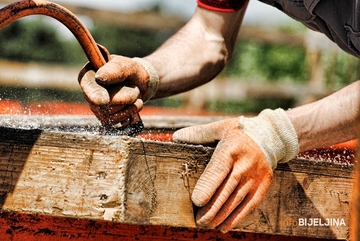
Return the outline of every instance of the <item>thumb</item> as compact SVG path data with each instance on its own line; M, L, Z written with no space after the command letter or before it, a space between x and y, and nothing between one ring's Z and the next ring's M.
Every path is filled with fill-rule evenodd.
M220 141L223 135L228 129L231 126L229 122L234 120L232 119L223 120L203 125L193 126L181 129L173 133L173 141L177 142L181 142L195 144L203 144L208 145L215 144Z
M112 55L109 61L105 65L98 69L95 76L96 80L99 84L110 85L115 84L121 82L126 79L134 73L134 62L132 61L128 58L121 56L116 55Z
M107 90L103 87L101 85L97 84L94 77L95 73L93 70L89 70L86 66L80 71L78 79L79 83L80 86L83 91L84 97L91 103L98 105L105 105L109 103L110 101L110 97Z

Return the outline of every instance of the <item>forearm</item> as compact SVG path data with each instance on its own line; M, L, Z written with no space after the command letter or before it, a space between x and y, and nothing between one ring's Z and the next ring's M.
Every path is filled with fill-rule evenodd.
M359 120L360 96L360 81L357 81L325 98L315 102L292 109L286 112L294 126L295 129L298 136L300 152L316 148L319 148L335 144L357 138L356 131L356 125Z
M151 55L144 58L151 63L157 71L159 76L160 81L157 92L153 99L174 95L197 87L213 79L224 67L226 63L231 57L238 32L246 7L236 13L220 13L198 8L190 21L180 30Z

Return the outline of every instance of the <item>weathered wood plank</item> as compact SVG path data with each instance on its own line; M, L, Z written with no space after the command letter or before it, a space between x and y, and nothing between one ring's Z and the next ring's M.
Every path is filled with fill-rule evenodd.
M211 156L213 149L207 147L150 141L138 138L106 135L91 131L67 132L63 129L43 130L31 128L29 119L27 129L11 128L4 125L0 129L0 207L2 212L41 214L52 216L118 222L126 224L149 225L195 228L194 211L189 195ZM302 160L293 160L287 164L280 165L276 170L273 184L265 199L235 230L249 232L335 239L344 239L348 237L353 166ZM37 127L50 126L51 122L61 124L62 120L53 119L47 124L38 122ZM75 127L87 122L86 118L83 123L73 121ZM89 121L84 128L92 127ZM16 125L16 117L12 120Z

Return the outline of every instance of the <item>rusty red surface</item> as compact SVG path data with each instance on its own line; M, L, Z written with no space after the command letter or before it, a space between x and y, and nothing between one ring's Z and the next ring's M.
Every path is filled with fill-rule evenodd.
M170 133L141 133L136 136L144 139L147 140L159 141L164 142L172 142L172 134Z
M70 240L83 241L113 241L117 240L126 241L144 240L149 241L157 241L161 240L168 241L172 240L187 241L191 240L196 241L214 240L219 241L234 241L238 240L249 241L321 241L325 239L319 239L296 237L289 237L274 235L270 235L249 233L231 232L224 234L216 230L165 227L121 224L110 222L84 220L46 216L8 213L0 213L0 239L10 241L66 241Z

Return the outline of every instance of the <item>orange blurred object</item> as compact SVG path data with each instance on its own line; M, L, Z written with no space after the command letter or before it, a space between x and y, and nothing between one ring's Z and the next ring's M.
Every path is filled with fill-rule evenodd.
M77 103L63 102L40 102L36 103L32 103L26 106L26 110L27 114L38 115L93 115L93 114L88 105L88 104Z
M357 149L358 144L358 140L356 139L354 140L353 140L337 144L333 145L327 148L334 150L349 150L356 151Z
M0 103L0 114L10 114L15 115L20 114L24 114L24 109L23 105L19 102L18 101L6 100L1 100Z

